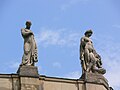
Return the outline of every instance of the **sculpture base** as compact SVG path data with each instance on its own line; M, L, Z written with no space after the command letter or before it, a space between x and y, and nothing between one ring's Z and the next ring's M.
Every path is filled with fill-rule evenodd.
M90 83L101 84L105 86L107 88L109 88L108 82L106 78L101 74L91 73L86 72L83 74L82 75L80 78L81 79L84 81L86 82L84 83Z
M35 66L20 66L17 72L20 76L26 76L39 77L38 70L39 69Z

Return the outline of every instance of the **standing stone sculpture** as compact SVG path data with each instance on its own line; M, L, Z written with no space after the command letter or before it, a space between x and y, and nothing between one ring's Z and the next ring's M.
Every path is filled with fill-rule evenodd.
M30 30L30 28L32 24L30 21L26 21L26 28L22 28L21 31L22 36L24 40L24 54L23 54L21 66L34 66L35 62L39 61L38 60L37 51L37 46L35 41L33 32Z
M26 28L22 28L21 31L22 36L24 40L24 53L22 59L22 64L21 62L19 69L18 67L17 73L21 76L33 76L31 77L35 76L33 77L39 77L38 69L36 65L35 67L35 62L38 62L37 50L37 46L35 41L33 32L30 30L30 28L32 24L30 21L26 21Z
M93 31L91 30L87 30L85 33L85 37L84 35L81 39L80 46L80 58L82 67L82 71L83 73L88 72L88 73L91 72L92 73L105 74L106 70L103 68L102 67L102 63L100 55L97 53L93 46L92 40L90 38L93 33Z

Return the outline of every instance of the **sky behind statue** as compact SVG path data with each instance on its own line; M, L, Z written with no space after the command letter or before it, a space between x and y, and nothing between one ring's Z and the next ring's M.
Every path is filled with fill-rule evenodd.
M39 68L39 73L42 75L61 77L72 78L78 78L82 75L79 57L79 49L80 39L84 34L85 30L92 29L93 31L92 40L97 51L101 55L103 66L107 71L105 75L109 82L111 86L113 86L115 90L119 90L120 86L120 66L119 68L120 62L119 56L120 52L120 40L119 36L120 32L120 11L119 0L34 0L0 0L0 26L1 30L0 39L1 42L0 47L0 63L1 61L0 68L1 68L0 73L15 73L17 70L20 63L21 63L23 51L23 40L21 36L21 32L20 29L25 27L25 22L28 20L32 21L31 30L34 32L38 47L38 56L39 62L36 64Z

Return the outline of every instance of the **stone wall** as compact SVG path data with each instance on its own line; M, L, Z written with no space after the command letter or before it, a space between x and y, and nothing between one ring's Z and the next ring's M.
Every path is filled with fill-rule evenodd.
M12 74L0 74L0 90L20 90L20 80L18 75Z
M0 90L108 90L108 88L103 84L98 83L97 85L97 83L87 82L81 79L70 79L62 78L48 77L44 76L34 77L19 76L18 74L0 74Z

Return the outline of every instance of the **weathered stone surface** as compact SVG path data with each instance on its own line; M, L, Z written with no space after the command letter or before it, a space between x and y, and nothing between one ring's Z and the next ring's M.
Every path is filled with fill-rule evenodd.
M0 90L112 90L109 88L105 88L107 87L103 84L104 82L103 80L102 82L103 77L99 76L90 75L87 75L92 77L89 77L88 76L86 81L83 77L83 79L72 79L60 78L52 77L42 76L38 77L22 76L16 74L12 75L13 74L7 74L3 75L3 74L1 75L0 73ZM92 82L88 81L94 78L93 77L98 77L100 78L98 79L102 81L98 81L94 80Z
M40 82L39 78L25 77L20 77L21 85L21 90L40 90L41 83Z
M44 83L44 90L77 90L77 88L76 84L70 83L56 82L51 82L47 81L45 82Z
M38 70L38 68L34 66L20 66L17 72L20 76L28 76L39 77Z
M86 90L108 90L103 85L91 84L91 83L88 83L86 84ZM109 89L108 89L109 90Z
M0 78L0 90L12 90L12 79L10 78Z
M106 78L101 74L89 73L85 72L87 73L85 73L79 78L85 81L87 83L101 84L105 86L107 88L109 88L108 82Z
M12 78L12 86L14 89L15 90L20 90L20 82L19 78ZM1 89L0 88L0 90L1 90Z

